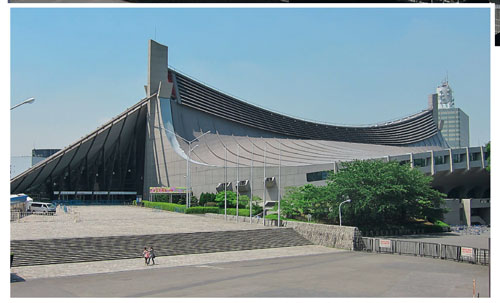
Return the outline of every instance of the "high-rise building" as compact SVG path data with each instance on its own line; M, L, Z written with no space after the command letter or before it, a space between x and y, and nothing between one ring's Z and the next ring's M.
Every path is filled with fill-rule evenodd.
M438 118L440 121L441 129L441 133L451 148L469 147L469 118L467 114L459 108L455 108L453 93L447 79L437 87L438 103Z
M61 150L59 149L33 149L32 152L32 166L47 158Z

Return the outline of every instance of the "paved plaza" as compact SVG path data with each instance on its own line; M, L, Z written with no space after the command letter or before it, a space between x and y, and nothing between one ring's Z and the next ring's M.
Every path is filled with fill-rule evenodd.
M133 206L75 206L67 208L65 213L59 206L55 216L46 216L30 215L19 220L11 222L11 240L28 240L62 238L119 236L206 232L264 229L274 228L261 225L207 218L201 215L191 215ZM157 258L158 264L157 268L229 261L251 260L284 256L294 256L327 253L339 250L322 246L306 245L308 246L276 248L253 250L161 257ZM25 280L54 277L145 269L142 258L133 259L46 265L13 267L11 272Z
M472 293L472 280L476 280L478 290L483 296L487 296L489 284L488 266L483 266L429 258L356 252L313 245L158 257L154 266L146 266L142 258L103 261L15 267L11 268L11 281L23 281L11 283L11 297L281 297L470 297ZM189 215L132 206L82 206L69 208L66 213L60 208L55 216L30 216L11 222L11 239L16 240L112 236L242 230L270 228L261 225L207 218L200 215ZM433 239L437 241L452 239L465 245L483 241L485 236L466 236L447 233L442 235L420 235L410 237L418 241ZM138 283L145 274L155 282L144 285Z
M11 223L11 240L47 239L56 238L96 237L154 234L181 233L239 230L270 228L255 224L246 224L213 219L198 215L188 215L181 213L171 212L148 208L132 206L72 206L65 212L59 207L55 216L45 216L31 215Z
M260 259L219 262L207 259L208 263L185 266L162 266L166 260L160 260L158 266L143 266L143 270L135 270L87 275L29 280L25 282L11 283L11 297L123 297L127 298L148 297L159 297L174 298L193 297L226 298L230 297L261 298L286 297L301 298L309 297L322 298L372 297L471 298L473 290L473 280L476 280L476 290L482 298L488 296L488 268L484 266L418 257L344 251L304 256L265 258L266 252L259 252L263 255Z

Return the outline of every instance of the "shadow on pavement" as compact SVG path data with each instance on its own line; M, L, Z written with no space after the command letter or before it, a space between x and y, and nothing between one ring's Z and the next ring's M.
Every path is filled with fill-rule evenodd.
M10 279L11 283L20 282L25 282L26 280L14 273L11 273L11 275Z

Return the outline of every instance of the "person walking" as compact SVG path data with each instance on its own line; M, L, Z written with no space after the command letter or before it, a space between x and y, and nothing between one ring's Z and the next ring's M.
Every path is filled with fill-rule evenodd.
M148 265L149 265L149 261L150 255L149 251L146 246L145 248L144 246L143 255L143 256L145 260L145 264Z
M149 256L151 262L152 260L152 265L155 265L155 252L153 247L151 246L149 250Z

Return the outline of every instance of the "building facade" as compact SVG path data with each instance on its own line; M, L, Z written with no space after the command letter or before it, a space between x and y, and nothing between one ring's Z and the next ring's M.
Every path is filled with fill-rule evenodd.
M469 147L469 118L467 114L459 108L455 107L453 92L447 80L445 80L437 87L438 105L438 118L440 122L440 128L442 136L444 137L449 147L456 148Z
M485 153L482 147L453 150L449 148L438 127L438 94L429 95L429 107L420 112L394 121L368 126L351 127L311 122L287 116L260 108L223 93L168 67L168 48L151 40L149 44L147 97L96 130L11 180L11 193L33 193L47 196L55 200L80 200L99 201L107 199L133 199L138 195L147 200L155 187L186 188L187 192L197 196L205 192L212 193L226 189L232 189L243 195L259 196L265 203L279 201L289 186L299 186L309 183L321 185L329 171L338 171L344 162L360 159L377 159L406 163L436 177L433 186L444 192L451 192L458 198L463 198L472 193L481 197L489 193L489 175L484 168Z
M58 152L61 149L33 149L32 152L32 166L49 157Z

